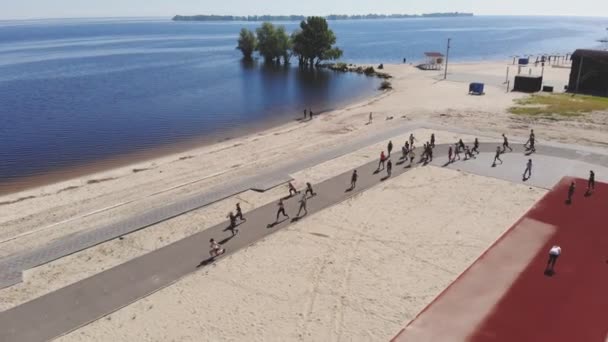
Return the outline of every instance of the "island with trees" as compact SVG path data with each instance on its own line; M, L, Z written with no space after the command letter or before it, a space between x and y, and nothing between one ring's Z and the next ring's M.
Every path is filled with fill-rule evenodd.
M336 46L336 36L329 26L326 18L313 16L301 21L298 29L289 35L283 26L276 26L269 22L264 22L254 31L242 27L237 40L237 49L241 51L244 61L253 61L255 51L262 57L267 64L286 65L290 63L291 57L296 57L300 67L319 68L325 68L341 72L353 72L387 79L392 77L386 73L378 72L371 66L365 67L342 63L325 62L339 59L344 52ZM385 82L382 89L390 89L390 83Z
M302 15L262 15L242 16L220 15L195 15L189 16L175 15L172 20L175 21L203 21L207 22L222 21L239 21L258 22L281 21L301 21L306 19L306 17ZM472 17L474 13L450 12L446 12L444 13L412 14L377 14L355 15L343 15L333 14L322 17L328 20L352 20L375 19L392 19L415 18L431 18L454 17Z

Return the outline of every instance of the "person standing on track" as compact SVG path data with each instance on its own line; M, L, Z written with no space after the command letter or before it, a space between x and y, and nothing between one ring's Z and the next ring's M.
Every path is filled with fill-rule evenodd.
M568 204L572 203L572 198L574 194L576 186L574 181L572 181L569 187L568 192L567 202Z
M413 133L411 133L409 139L411 149L414 149L414 141L416 141L415 137L414 137Z
M496 166L496 162L497 160L500 161L501 164L503 164L503 162L500 158L501 151L500 146L497 146L496 151L495 157L493 162L492 166Z
M589 174L587 190L587 193L590 194L594 191L595 187L595 175L594 171L591 170Z
M284 206L283 199L280 199L277 205L279 207L277 212L276 217L275 223L279 221L279 216L281 213L284 217L289 218L289 215L286 214Z
M523 174L523 179L526 180L530 178L531 177L532 169L532 161L530 158L527 162L525 170Z
M390 158L393 147L393 145L392 141L389 141L388 146L387 144L388 158Z
M434 133L432 133L430 138L430 142L431 148L434 148L435 146L435 137Z
M503 148L502 153L505 153L507 148L508 148L510 152L512 152L512 148L509 145L508 139L507 138L505 134L504 133L502 134L503 140Z
M358 177L357 170L354 170L351 177L351 190L355 188Z
M392 168L392 163L390 159L389 159L387 163L387 176L389 177L391 176Z
M544 270L548 273L554 273L555 271L555 265L559 256L561 255L561 247L557 245L553 245L555 246L552 246L549 252L549 258L547 264L546 270Z

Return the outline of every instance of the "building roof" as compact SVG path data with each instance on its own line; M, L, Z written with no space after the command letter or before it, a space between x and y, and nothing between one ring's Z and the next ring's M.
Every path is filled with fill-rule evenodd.
M581 49L577 49L572 55L572 57L580 57L599 58L608 60L608 51L600 50Z
M424 52L425 56L430 57L444 57L444 55L438 52Z

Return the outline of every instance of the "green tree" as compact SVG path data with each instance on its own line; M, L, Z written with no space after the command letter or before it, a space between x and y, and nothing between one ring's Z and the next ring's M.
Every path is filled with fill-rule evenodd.
M254 32L251 31L244 28L242 28L239 36L237 49L238 49L242 52L243 56L246 60L251 60L253 52L257 49L257 39Z
M307 20L300 23L300 30L293 35L293 53L297 55L301 64L308 64L311 66L315 65L324 60L334 60L342 57L342 50L332 46L336 43L336 37L332 30L330 29L326 19L322 17L308 17Z
M256 31L258 39L258 51L264 58L267 63L278 62L283 58L284 63L288 63L290 55L291 41L283 26L277 27L270 23L264 22Z

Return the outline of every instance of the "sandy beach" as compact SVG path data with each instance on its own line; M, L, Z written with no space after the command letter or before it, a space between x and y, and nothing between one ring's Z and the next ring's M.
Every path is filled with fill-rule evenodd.
M429 167L415 170L313 216L163 290L66 336L64 340L231 340L387 340L422 309L535 202L544 190L440 168ZM385 71L392 75L393 90L304 122L296 122L231 140L0 197L0 258L35 248L56 239L144 212L247 176L256 175L295 159L391 128L401 122L427 122L444 126L444 130L417 129L392 138L398 148L412 132L421 142L434 132L438 142L473 141L474 137L451 132L449 128L481 131L480 142L499 142L501 133L522 137L533 127L540 140L600 147L608 145L606 114L594 113L582 117L538 118L509 114L507 109L524 94L507 92L504 83L508 62L451 64L447 82L437 71L421 71L410 65L385 65ZM125 262L224 221L227 212L239 201L245 212L275 200L286 193L286 187L282 186L263 192L248 191L178 217L24 272L24 282L0 291L0 310L5 310ZM381 142L291 175L297 185L322 181L377 158L387 142ZM545 68L545 82L563 90L569 74L569 68ZM474 81L486 82L485 96L468 96L468 83ZM374 117L372 125L366 125L370 111Z

